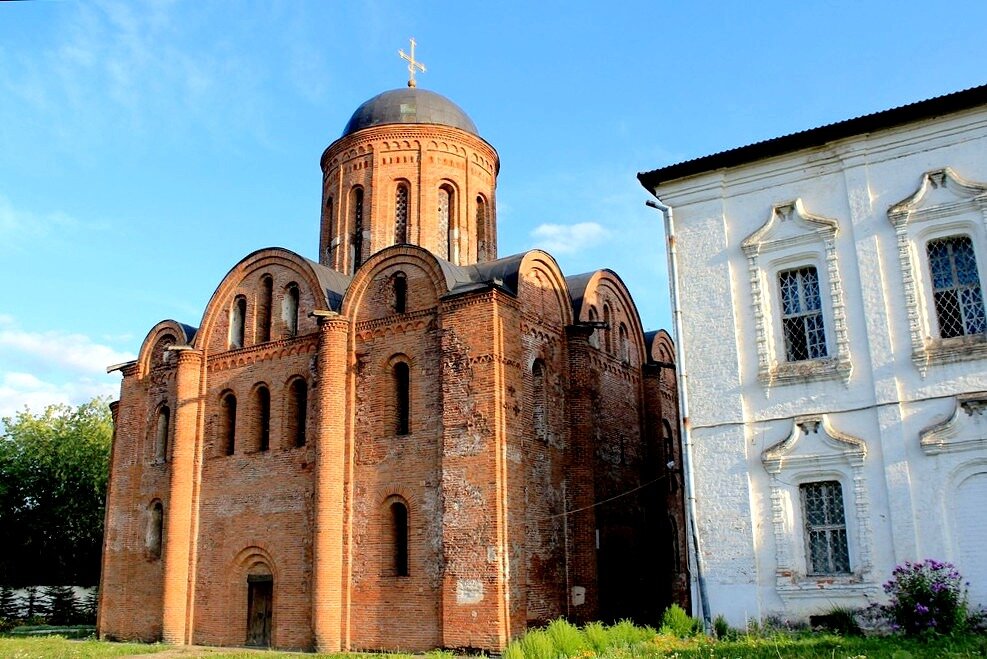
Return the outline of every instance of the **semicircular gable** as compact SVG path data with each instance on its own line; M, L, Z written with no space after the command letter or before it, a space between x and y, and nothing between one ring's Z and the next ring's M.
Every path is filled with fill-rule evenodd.
M272 277L272 305L278 307L278 297L289 284L297 284L301 298L299 306L297 334L305 334L315 330L315 322L302 310L331 309L327 290L314 268L312 262L289 250L281 248L265 248L251 253L234 266L224 277L207 303L195 342L195 347L208 352L220 352L228 349L228 334L231 306L238 295L244 295L247 299L249 318L258 293L256 285L266 273ZM258 282L250 281L255 276Z
M612 326L610 330L616 338L619 322L625 322L628 330L628 338L634 347L638 362L643 363L648 353L645 346L644 331L636 305L625 284L616 272L608 269L601 269L592 274L588 279L581 298L581 307L579 311L579 321L588 321L591 307L595 308L599 321L604 319L603 308L605 304L609 305L612 315Z
M399 272L405 273L408 299L415 302L409 305L408 312L436 306L440 297L452 289L447 274L438 259L428 251L417 246L405 244L389 247L374 254L359 268L345 294L341 307L341 314L356 321L385 316L395 312L392 301L393 277Z
M518 266L518 298L525 304L527 309L539 310L545 318L555 318L563 327L572 324L573 317L568 287L564 275L554 258L546 252L537 249L525 252Z
M142 378L155 366L168 363L171 358L167 348L174 346L188 346L196 334L196 329L169 319L157 323L148 333L138 353L138 377Z
M671 364L675 364L675 349L674 342L668 332L662 329L656 332L651 342L650 351L650 361Z

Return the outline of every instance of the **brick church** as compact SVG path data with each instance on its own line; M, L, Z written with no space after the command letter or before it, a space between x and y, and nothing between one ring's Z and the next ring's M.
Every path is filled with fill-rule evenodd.
M563 616L575 621L629 619L654 623L668 604L689 599L673 343L665 331L645 335L634 302L618 275L605 269L566 278L551 255L539 250L498 258L496 186L500 158L467 115L449 99L411 85L365 101L321 157L323 187L317 262L281 248L259 249L236 264L218 285L197 327L166 319L151 329L135 361L123 365L108 496L98 629L101 637L229 646L251 645L325 650L467 648L498 650L529 627Z

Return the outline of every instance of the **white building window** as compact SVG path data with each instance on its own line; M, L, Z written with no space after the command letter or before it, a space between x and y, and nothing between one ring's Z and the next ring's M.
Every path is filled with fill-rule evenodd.
M794 418L787 438L765 450L760 458L769 477L771 516L774 539L776 591L785 603L815 599L822 604L834 596L875 597L880 591L880 581L874 573L870 502L864 464L868 450L865 441L834 429L825 415L807 415Z
M836 220L807 213L800 199L773 206L768 221L742 241L741 247L747 259L750 283L759 381L768 386L790 384L837 377L848 382L852 370L843 289L835 242L840 229Z
M978 255L982 265L985 252L984 215L987 210L987 184L964 180L948 167L924 173L917 192L888 209L888 216L895 229L909 333L912 345L912 361L924 377L930 365L987 358L987 324L983 299L983 283L977 265Z
M818 274L814 266L779 272L779 283L781 295L783 330L787 361L791 362L825 358L828 354L827 350Z
M803 484L800 488L800 494L805 532L807 571L809 575L849 574L850 570L846 524L842 487L838 481L823 481Z
M975 255L971 239L966 236L953 236L947 238L932 240L927 243L927 249L935 309L941 338L949 338L984 333L987 328L983 298Z

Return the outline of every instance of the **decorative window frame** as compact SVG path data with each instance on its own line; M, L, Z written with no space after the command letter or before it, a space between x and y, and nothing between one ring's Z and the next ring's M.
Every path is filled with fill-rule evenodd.
M864 441L833 429L825 415L795 416L791 432L785 440L766 449L761 456L762 463L770 478L770 499L775 546L776 590L783 601L810 598L831 598L835 595L871 597L879 593L880 585L874 578L871 548L870 501L863 468L867 450ZM851 574L808 575L808 569L799 489L802 484L829 480L839 481L842 486Z
M836 239L839 229L836 220L813 215L805 211L801 198L774 206L767 221L741 243L741 247L747 259L754 315L758 364L758 380L767 385L839 378L848 383L852 371L842 282L838 266ZM822 308L829 357L788 363L785 358L784 339L781 319L780 294L776 293L778 272L810 265L816 267L822 299Z
M987 449L987 390L955 396L954 407L949 417L945 420L927 427L919 433L920 445L924 453L931 456L948 453Z
M946 363L987 358L987 333L942 339L938 335L926 246L930 240L958 235L968 235L972 241L981 280L981 291L987 290L987 184L971 182L960 177L949 167L924 172L918 189L911 196L888 208L887 214L896 234L912 351L912 361L923 377L931 363Z

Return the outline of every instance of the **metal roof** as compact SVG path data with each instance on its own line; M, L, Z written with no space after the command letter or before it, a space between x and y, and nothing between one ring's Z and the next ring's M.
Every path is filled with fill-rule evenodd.
M953 113L987 104L987 84L878 112L770 139L659 168L651 171L638 173L636 178L651 193L662 183L719 169L737 166L854 136Z
M379 125L396 124L434 124L455 127L479 136L478 130L473 122L463 110L449 99L434 92L418 88L400 88L384 92L366 101L357 108L344 129L341 138L363 129Z

